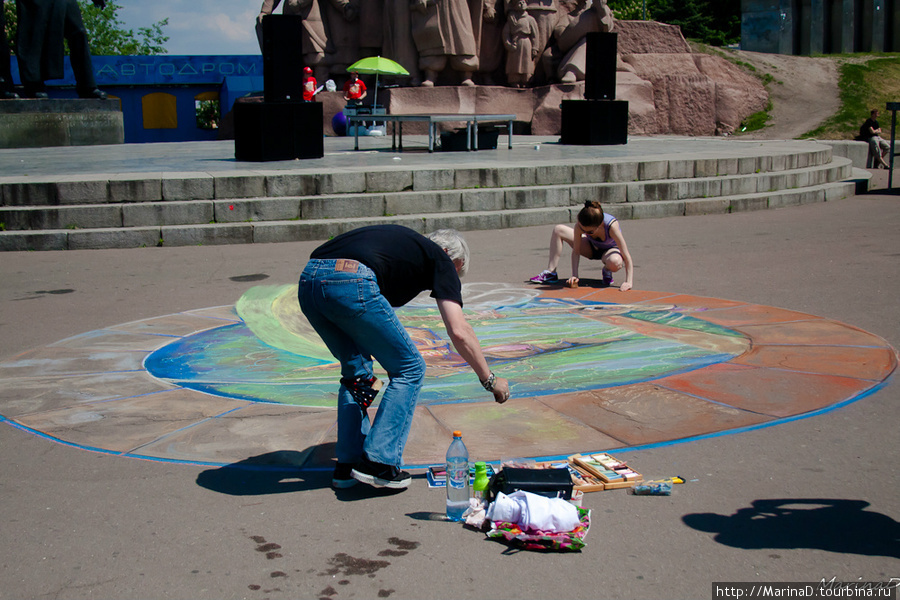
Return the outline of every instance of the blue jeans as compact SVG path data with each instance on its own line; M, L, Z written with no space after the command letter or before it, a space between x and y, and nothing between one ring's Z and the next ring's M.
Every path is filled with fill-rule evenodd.
M338 425L336 455L340 463L357 463L364 453L371 461L399 467L425 374L425 362L388 302L380 292L374 272L361 263L356 263L355 271L346 270L354 267L355 261L311 259L300 277L298 297L302 312L340 364L342 378L372 377L372 357L387 371L390 381L384 388L372 425L342 383L338 395L337 417ZM339 263L343 263L342 270L338 270Z

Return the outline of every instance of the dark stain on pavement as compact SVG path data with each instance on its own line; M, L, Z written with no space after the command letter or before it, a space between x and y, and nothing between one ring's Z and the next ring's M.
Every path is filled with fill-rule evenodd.
M419 546L418 542L403 540L396 537L392 537L387 541L396 547L396 549L391 548L383 550L377 554L380 556L394 556L394 557L406 555L410 550L414 550Z
M367 575L374 578L376 572L392 564L387 561L372 560L353 557L345 553L337 553L327 561L334 566L319 574L332 576L342 573L347 576L358 575Z
M254 274L235 276L228 278L234 282L253 282L263 280L269 278L269 274L259 273Z
M269 560L282 557L282 555L276 551L281 549L281 546L275 543L268 543L264 537L260 536L250 536L250 539L259 544L256 548L257 551L266 554L266 558Z

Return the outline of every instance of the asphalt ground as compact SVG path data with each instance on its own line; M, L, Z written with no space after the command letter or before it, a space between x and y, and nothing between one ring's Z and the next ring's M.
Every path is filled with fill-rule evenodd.
M900 514L897 431L900 395L894 376L879 390L839 409L773 427L619 454L649 478L681 475L688 481L668 497L638 497L621 490L585 494L584 505L593 512L585 550L571 554L517 551L443 518L444 496L417 477L410 489L396 494L361 486L340 493L330 489L328 474L252 472L135 460L86 451L0 425L0 497L5 514L0 562L0 598L710 598L714 582L886 581L900 577ZM875 193L827 203L757 212L622 222L635 265L635 288L693 294L785 308L841 321L882 337L896 348L900 346L899 195L885 192L886 172L873 172ZM233 303L264 273L272 283L293 283L317 241L266 245L7 253L0 257L0 361L64 338L106 326L187 310ZM551 226L467 233L473 261L467 280L519 284L544 267Z

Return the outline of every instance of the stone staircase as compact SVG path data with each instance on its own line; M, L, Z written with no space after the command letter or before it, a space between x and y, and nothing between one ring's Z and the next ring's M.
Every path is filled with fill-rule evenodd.
M710 157L573 159L515 164L492 160L487 152L482 166L425 165L345 168L331 172L311 173L308 169L222 173L190 173L64 176L0 181L0 250L17 251L261 243L324 239L366 224L397 223L425 232L447 227L462 230L497 229L572 222L585 200L600 200L606 210L622 220L721 213L785 207L850 197L856 193L851 159L835 156L829 146L810 144L787 152L767 152L764 147L755 155Z

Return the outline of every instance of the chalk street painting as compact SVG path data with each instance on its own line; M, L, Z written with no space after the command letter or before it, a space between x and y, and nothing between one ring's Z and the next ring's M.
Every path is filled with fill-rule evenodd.
M845 324L796 311L727 300L656 291L520 286L475 283L464 285L465 309L494 371L512 383L512 399L502 406L495 404L450 345L433 299L423 297L397 311L427 362L427 377L403 460L410 467L440 463L450 431L463 429L472 456L495 461L505 457L557 458L585 452L633 450L776 425L786 421L820 415L866 396L884 385L897 367L896 351L880 337ZM251 287L234 306L209 307L117 325L75 336L0 362L0 422L53 441L93 451L135 458L209 465L228 465L257 459L309 469L330 469L335 437L335 401L339 376L335 362L298 310L295 285Z
M621 305L597 302L540 297L536 290L497 289L493 286L467 287L466 309L491 368L512 382L515 397L562 393L631 384L727 361L748 349L748 339L734 331L664 307ZM152 353L144 363L152 375L185 387L236 398L311 406L335 406L339 366L299 311L296 286L258 287L245 294L236 307L242 322L184 338ZM419 403L484 401L485 395L477 379L449 343L434 301L426 296L396 311L428 364L426 384Z

